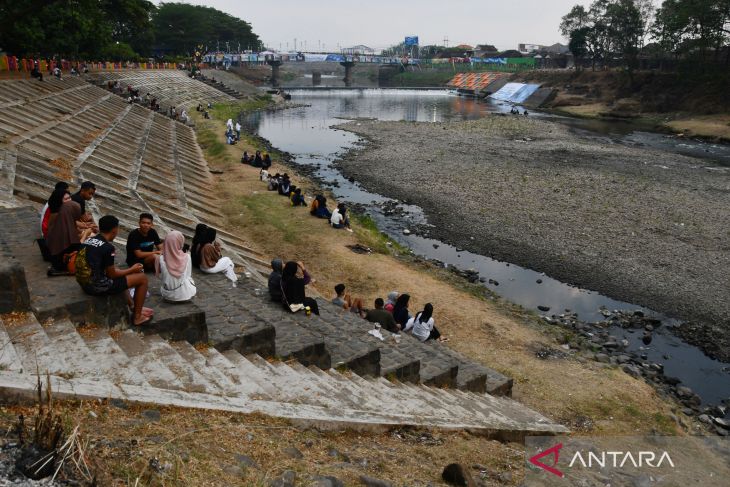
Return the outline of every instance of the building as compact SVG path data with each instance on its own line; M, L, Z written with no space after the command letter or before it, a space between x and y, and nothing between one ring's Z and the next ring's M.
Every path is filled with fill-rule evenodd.
M480 57L478 58L489 57L493 57L500 51L493 45L487 45L481 44L483 45L477 45L474 51L474 57Z
M349 55L353 56L362 55L376 55L375 50L367 46L363 45L357 45L350 47L342 48L340 52L344 55Z
M569 50L568 46L558 43L549 46L545 45L534 44L520 43L518 46L518 51L524 54L544 53L555 54L564 54L570 51Z

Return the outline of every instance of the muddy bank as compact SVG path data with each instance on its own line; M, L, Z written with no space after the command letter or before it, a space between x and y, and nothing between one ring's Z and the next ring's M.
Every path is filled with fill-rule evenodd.
M593 289L618 299L643 305L682 319L713 324L718 331L730 327L730 210L730 171L707 162L670 153L611 144L605 140L576 135L560 124L526 118L494 115L479 121L423 124L404 122L360 122L341 125L369 141L362 149L351 152L338 163L347 176L354 177L369 190L416 204L424 209L431 225L413 230L471 251L530 267L576 285Z

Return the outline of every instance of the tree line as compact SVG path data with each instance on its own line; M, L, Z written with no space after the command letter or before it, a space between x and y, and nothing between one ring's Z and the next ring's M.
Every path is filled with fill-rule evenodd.
M153 56L177 57L194 55L195 50L208 48L259 49L262 44L249 23L214 8L178 3L162 3L158 6L147 0L0 0L0 49L20 57L32 57L78 59L132 60Z
M653 0L594 0L588 8L577 4L561 19L560 33L569 39L569 47L579 67L587 59L593 67L621 63L631 72L637 65L640 55L664 56L675 59L691 59L696 62L723 61L730 64L730 0L664 0L659 8L655 8Z

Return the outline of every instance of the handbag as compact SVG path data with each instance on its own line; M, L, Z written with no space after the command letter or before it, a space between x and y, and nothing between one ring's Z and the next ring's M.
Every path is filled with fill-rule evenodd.
M64 254L63 261L66 266L69 275L75 275L76 271L76 258L78 253L79 252L75 251L68 254Z

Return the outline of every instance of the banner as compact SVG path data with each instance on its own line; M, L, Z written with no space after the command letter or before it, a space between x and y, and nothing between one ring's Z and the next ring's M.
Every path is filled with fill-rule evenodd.
M419 40L418 36L406 36L405 39L404 45L407 47L420 45L419 44Z

